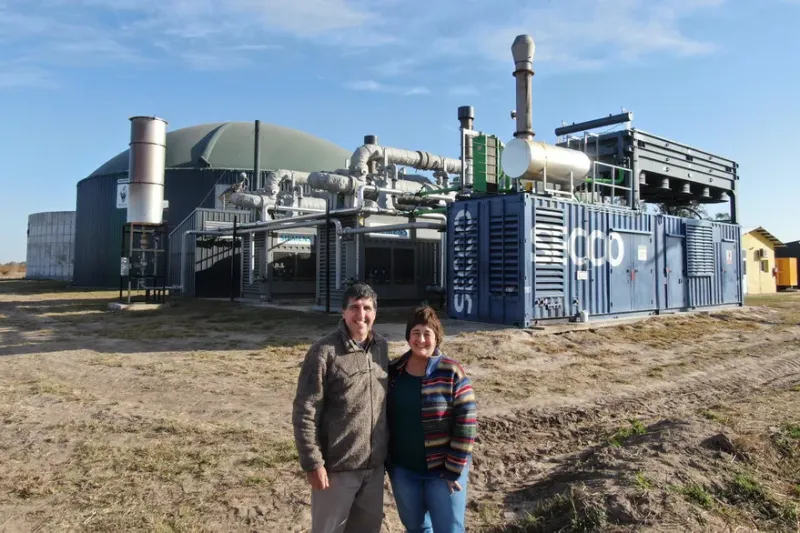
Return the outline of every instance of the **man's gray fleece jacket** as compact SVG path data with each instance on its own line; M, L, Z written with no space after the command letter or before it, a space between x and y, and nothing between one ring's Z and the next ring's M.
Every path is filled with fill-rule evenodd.
M382 467L388 453L388 429L385 406L388 383L388 343L382 336L372 333L365 350L350 338L343 319L336 331L321 339L309 349L300 372L292 416L295 440L302 470L312 471L322 466L329 472L348 471Z

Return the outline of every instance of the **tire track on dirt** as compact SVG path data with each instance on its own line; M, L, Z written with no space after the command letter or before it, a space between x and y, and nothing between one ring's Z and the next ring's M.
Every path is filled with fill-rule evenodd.
M671 382L650 383L633 395L624 393L592 398L554 407L518 408L508 412L481 416L479 422L480 428L479 447L491 448L495 444L506 443L511 439L528 454L544 440L554 437L564 437L566 432L577 438L570 439L573 449L581 448L581 435L597 431L584 431L584 426L636 417L641 418L674 416L686 413L710 402L717 403L735 395L741 396L768 386L775 388L783 380L800 382L800 350L794 350L768 358L737 358ZM558 450L564 454L570 449Z
M571 405L540 409L521 408L505 414L479 418L479 438L473 461L475 466L470 483L475 498L497 501L498 497L527 500L531 496L520 493L528 486L549 479L560 482L590 480L599 475L590 468L582 470L581 465L601 451L610 437L631 419L641 419L649 429L663 424L672 425L696 417L699 409L731 399L747 398L760 391L785 390L800 382L800 349L782 353L768 359L735 359L670 383L652 383L633 394L620 394L576 402Z

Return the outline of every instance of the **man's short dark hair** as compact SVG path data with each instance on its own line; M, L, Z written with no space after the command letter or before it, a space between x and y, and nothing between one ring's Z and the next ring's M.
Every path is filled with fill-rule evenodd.
M346 309L350 303L350 300L371 299L375 308L377 308L377 294L370 286L364 283L355 283L347 288L344 293L342 303L342 310Z

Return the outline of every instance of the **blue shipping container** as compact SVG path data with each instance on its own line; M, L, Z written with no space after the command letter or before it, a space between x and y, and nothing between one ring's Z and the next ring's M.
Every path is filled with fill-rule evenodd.
M639 213L630 210L599 205L588 205L525 193L467 199L452 203L448 209L448 311L451 318L527 327L540 320L570 319L584 310L592 317L608 318L742 304L740 226L709 221Z

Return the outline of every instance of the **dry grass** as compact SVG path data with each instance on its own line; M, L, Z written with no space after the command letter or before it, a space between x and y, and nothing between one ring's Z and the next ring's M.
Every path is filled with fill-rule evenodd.
M10 262L8 263L0 264L0 279L18 279L24 277L26 273L26 263Z
M768 320L768 324L786 327L794 327L800 325L800 293L778 293L767 295L754 295L746 297L745 302L746 305L768 309L773 312Z
M0 530L156 531L301 531L309 525L307 488L297 463L289 417L300 363L310 343L332 328L339 317L236 305L226 301L177 301L174 306L151 312L110 312L107 305L119 295L114 291L80 290L62 283L13 280L0 282L0 494ZM702 530L701 516L711 524L757 524L763 530L787 530L793 515L790 498L799 496L798 423L787 414L800 411L799 382L777 381L762 391L720 387L715 403L696 398L708 385L692 385L692 375L761 367L776 355L798 351L800 334L792 325L800 300L784 296L761 300L755 310L675 317L554 335L509 329L463 332L449 324L446 350L461 361L474 381L480 407L481 441L477 446L470 492L468 526L489 531L516 531L613 529L624 519L642 530L659 525L676 530ZM729 436L734 454L723 461L697 443L719 431ZM386 531L400 531L391 496L387 492ZM404 319L405 312L380 312L381 326ZM658 424L672 416L688 421L686 426ZM402 353L404 342L392 342L392 355ZM683 510L688 522L672 523ZM682 387L671 399L668 386Z

